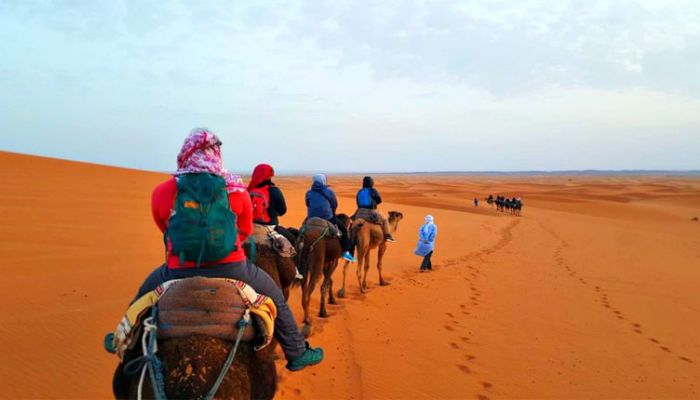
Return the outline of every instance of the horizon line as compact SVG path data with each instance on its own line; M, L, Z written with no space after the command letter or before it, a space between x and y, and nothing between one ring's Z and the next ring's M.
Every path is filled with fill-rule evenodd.
M394 171L388 170L384 171L374 170L336 171L325 171L298 169L275 169L275 175L288 177L305 176L320 173L348 176L367 175L378 175L455 176L459 175L466 176L535 176L539 175L554 176L613 176L617 175L632 176L700 176L700 169L646 169L642 168L634 169L620 169L586 168L584 169L534 169L512 170L449 170L417 171ZM148 169L73 159L63 158L38 154L24 153L0 149L0 153L5 153L30 157L36 157L101 166L167 174L171 174L173 171L152 170ZM245 176L249 176L251 172L243 172L234 169L229 171Z

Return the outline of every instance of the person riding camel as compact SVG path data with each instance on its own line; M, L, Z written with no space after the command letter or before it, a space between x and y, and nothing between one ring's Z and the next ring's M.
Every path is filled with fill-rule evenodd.
M187 137L177 158L178 168L173 177L156 187L152 195L152 213L156 224L163 233L166 247L166 262L149 275L139 289L135 300L167 281L198 276L213 278L228 278L245 282L255 290L271 298L277 307L274 335L280 344L288 362L287 369L296 371L323 361L323 349L311 348L298 330L294 317L281 291L270 276L247 259L241 244L253 232L253 213L250 197L240 176L229 173L223 166L221 154L221 142L215 134L205 129L195 129ZM196 209L202 198L211 199L206 216L207 229L202 232L201 225L189 223L188 216L193 217L191 209ZM193 240L201 237L196 246L191 245Z
M283 194L279 187L272 182L274 175L274 171L273 167L267 164L259 164L254 169L247 190L250 195L253 212L253 223L260 225L265 226L268 231L268 236L273 240L279 239L288 242L285 246L293 249L296 238L285 228L279 225L279 216L284 216L287 211L287 205ZM304 279L297 269L296 274L296 279Z
M376 221L381 224L385 239L388 242L395 242L395 240L389 232L389 224L387 218L377 211L377 206L382 203L381 196L374 186L374 179L368 175L363 178L362 188L358 192L356 196L356 201L358 209L355 214L354 218L361 218L370 221Z
M312 177L312 187L306 192L305 201L307 208L307 219L317 217L328 221L337 226L340 232L340 238L341 246L343 251L342 258L351 262L357 262L356 258L351 253L351 243L346 226L336 218L336 210L338 206L337 198L334 191L327 185L327 179L325 174L317 174Z

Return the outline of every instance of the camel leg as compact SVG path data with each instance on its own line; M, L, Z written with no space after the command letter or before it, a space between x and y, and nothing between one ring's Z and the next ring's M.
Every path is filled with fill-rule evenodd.
M358 253L357 274L358 284L361 293L365 293L365 287L363 286L362 279L362 268L365 262L366 254L362 254Z
M365 257L364 268L364 274L362 282L362 286L366 291L367 287L367 277L370 266L370 251L368 251Z
M381 286L385 286L389 285L389 283L383 279L382 270L382 262L384 254L386 250L386 243L382 243L379 247L378 252L378 261L377 266L379 277L379 285Z
M342 284L341 288L338 292L337 294L339 298L344 298L345 296L345 290L346 278L347 268L349 264L349 261L345 261L345 262L343 266L343 273ZM334 303L330 303L330 299L329 301L330 304L336 304Z
M333 286L332 273L333 272L329 273L329 283L328 300L328 304L332 304L333 305L337 304L335 297L333 293ZM334 271L337 267L338 260L337 262L337 260L335 261L336 265L332 270L334 273Z
M312 322L309 313L309 307L311 296L314 290L316 285L319 278L318 268L314 268L307 271L307 273L309 276L306 281L302 291L302 304L304 311L304 321L303 319L304 326L302 330L304 336L308 337L310 333L311 327Z
M324 271L324 278L320 288L321 294L320 306L319 315L320 318L327 318L326 301L326 297L330 287L330 280L328 275ZM323 268L326 269L327 267Z

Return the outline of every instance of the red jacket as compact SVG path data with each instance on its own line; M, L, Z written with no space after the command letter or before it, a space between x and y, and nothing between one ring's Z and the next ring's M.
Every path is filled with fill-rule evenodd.
M251 200L247 191L239 192L229 193L229 201L232 211L236 214L237 218L238 238L236 243L237 249L232 252L229 256L215 262L206 263L202 263L201 266L230 263L242 261L246 259L241 243L253 232L253 226ZM157 186L154 190L152 196L152 212L154 220L162 232L164 232L168 224L177 191L177 185L174 177ZM171 254L170 249L170 245L168 242L168 252L167 263L169 268L181 268L179 257ZM185 268L197 266L195 262L185 261Z

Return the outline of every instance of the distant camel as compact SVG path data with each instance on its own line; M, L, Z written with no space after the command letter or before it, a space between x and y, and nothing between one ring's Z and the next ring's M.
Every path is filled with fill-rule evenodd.
M368 222L362 219L358 219L353 222L351 237L357 246L357 260L358 258L357 273L358 283L361 293L365 293L367 288L367 276L370 265L370 251L378 247L378 256L377 267L379 275L379 283L381 287L389 284L383 279L382 272L382 260L387 246L381 225ZM399 222L403 219L402 213L395 211L390 211L388 215L389 233L392 234L397 231ZM343 281L341 289L338 292L338 297L342 298L345 297L345 288L347 267L349 263L345 262L343 269ZM364 266L364 278L362 275L362 270Z
M311 218L305 224L298 251L299 255L299 268L304 278L302 282L302 304L304 316L302 332L307 338L311 330L312 321L309 310L311 296L319 279L323 276L323 281L321 285L321 296L319 317L323 318L327 317L326 304L326 295L330 304L336 304L332 289L332 275L338 265L338 261L342 254L342 250L339 238L330 236L326 221L319 218ZM337 218L344 223L348 230L352 222L346 214L338 214Z
M238 330L235 325L245 311L244 303L238 291L228 283L219 280L196 277L186 279L171 288L163 295L158 304L157 356L161 362L163 390L166 398L202 398L211 391L233 347ZM255 335L252 327L248 326L231 365L216 392L215 398L237 399L242 398L273 399L276 389L276 372L274 360L274 348L270 345L259 351L253 350ZM137 360L142 356L141 335L133 338L138 344L126 352L114 375L113 386L114 394L116 399L156 398L149 373L145 373L144 382L140 385L142 362ZM135 364L136 373L129 375L123 370L126 364ZM142 396L138 396L139 386L142 386Z

